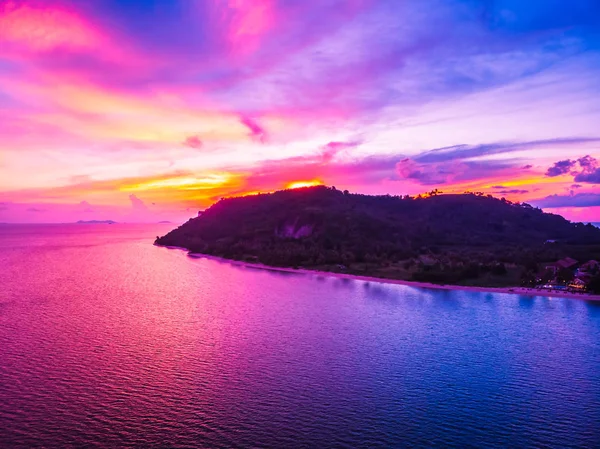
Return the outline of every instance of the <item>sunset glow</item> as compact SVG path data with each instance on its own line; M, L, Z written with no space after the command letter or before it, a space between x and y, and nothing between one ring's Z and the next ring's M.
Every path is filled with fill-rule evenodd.
M317 180L312 180L314 181L299 181L290 183L285 187L288 189L292 189L309 187L321 185L323 184L322 182Z
M0 4L0 222L53 222L85 218L135 221L184 220L223 197L322 184L369 194L417 195L437 188L447 194L474 191L529 203L578 221L600 221L600 108L600 42L598 38L600 7L597 1L557 2L547 9L544 2L473 2L458 0L307 1L299 3L271 0L117 2L43 1L8 0Z
M168 179L152 180L138 184L128 186L124 186L121 190L126 191L145 191L157 189L168 189L166 188L189 190L201 189L204 187L211 187L223 185L230 179L229 175L225 173L223 174L211 174L201 178L191 177L172 178Z

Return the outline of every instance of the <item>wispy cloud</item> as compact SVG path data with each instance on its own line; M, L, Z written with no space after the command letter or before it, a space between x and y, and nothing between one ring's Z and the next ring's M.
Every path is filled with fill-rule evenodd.
M268 137L267 131L261 126L253 119L249 117L243 117L240 122L249 129L251 138L261 143L265 143L267 141Z
M431 150L420 154L415 160L426 163L437 162L443 162L461 159L467 159L506 153L516 152L535 149L541 149L556 146L572 146L576 147L582 144L593 143L600 143L600 138L580 137L575 137L571 138L557 138L532 141L514 142L500 142L476 145L469 145L465 144ZM563 164L571 161L562 161L555 164Z
M600 206L600 194L594 193L579 193L572 195L561 195L557 194L538 199L532 200L531 203L542 208L553 208L576 207L591 207Z
M518 162L512 161L471 161L458 159L436 163L421 163L419 157L413 160L408 158L399 162L397 166L398 175L402 178L414 180L421 184L426 186L450 184L460 182L485 179L503 174L507 175L509 171L513 171Z
M324 145L322 149L323 159L327 162L331 161L334 157L342 152L355 148L361 145L363 143L360 141L350 141L346 142L329 142L328 144Z
M517 189L512 189L510 190L498 190L494 192L495 194L508 195L523 195L529 193L529 190Z

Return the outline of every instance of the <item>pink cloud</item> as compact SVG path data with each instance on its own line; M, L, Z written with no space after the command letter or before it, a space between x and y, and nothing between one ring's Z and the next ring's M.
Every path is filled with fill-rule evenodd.
M99 32L91 25L76 14L64 8L50 7L34 2L30 3L16 0L9 0L0 5L0 41L4 41L5 45L17 45L33 51L48 51L63 47L74 49L91 49L101 47L104 41Z
M267 141L268 137L267 131L257 123L254 119L248 117L244 117L239 121L244 125L250 130L250 136L252 139L261 143L265 143Z
M223 11L229 26L227 33L228 40L234 53L243 55L255 51L264 37L273 26L276 19L276 10L273 0L229 0L223 8Z
M355 141L351 141L349 142L330 142L322 148L323 160L326 162L330 162L335 156L344 151L359 146L363 142Z
M203 144L203 143L199 136L190 136L185 139L184 144L184 145L189 147L191 148L198 149L202 148Z
M133 210L140 212L140 211L144 212L148 211L148 208L143 200L142 200L137 196L134 194L128 195L131 202Z

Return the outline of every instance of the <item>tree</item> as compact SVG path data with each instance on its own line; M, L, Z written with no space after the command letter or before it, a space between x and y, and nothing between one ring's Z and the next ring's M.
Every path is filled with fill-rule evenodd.
M534 272L530 271L524 271L522 275L521 276L521 285L527 287L532 287L536 285L536 278Z
M493 266L491 270L492 274L497 275L503 275L507 274L507 271L505 265L502 263L498 263Z
M554 273L552 270L546 269L542 274L540 278L542 283L546 283L553 279L554 279Z
M587 287L590 292L594 294L600 294L600 274L599 274L594 277L591 280L588 284Z
M558 272L556 277L557 281L564 283L570 282L574 279L574 275L573 271L566 268L561 268Z

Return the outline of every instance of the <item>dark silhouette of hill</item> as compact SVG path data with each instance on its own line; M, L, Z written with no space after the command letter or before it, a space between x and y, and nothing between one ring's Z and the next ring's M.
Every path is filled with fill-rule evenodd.
M560 216L546 213L527 204L519 204L479 194L435 195L423 198L352 194L323 186L250 196L222 199L204 212L156 241L159 245L184 247L191 251L232 259L261 262L268 265L313 268L336 271L342 270L375 276L446 283L463 283L513 285L525 274L537 271L540 264L569 256L578 260L600 258L600 229L590 225L574 224Z

